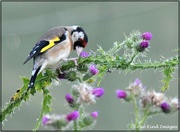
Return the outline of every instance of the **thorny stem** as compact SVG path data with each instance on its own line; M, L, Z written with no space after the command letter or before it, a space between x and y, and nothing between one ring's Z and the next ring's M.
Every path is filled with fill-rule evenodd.
M84 109L83 105L80 105L79 109L80 117L80 118L84 118L82 117L84 113Z
M131 59L128 63L128 65L130 65L138 54L138 52L135 52Z
M132 101L133 101L135 113L135 126L136 132L139 132L139 127L140 129L139 124L139 111L136 100L135 96L133 95Z
M78 123L80 122L78 121L82 119L81 118L84 112L83 106L81 104L78 109L80 114L80 117L79 120L76 120L74 120L74 126L73 124L74 128L74 132L80 132L81 130L81 129L78 124L80 124Z
M133 96L133 101L135 112L135 126L136 132L139 132L140 131L140 127L144 124L149 114L149 110L148 112L149 108L148 106L143 112L144 113L141 119L139 108L138 110L138 107L135 96Z
M10 102L9 100L8 106L7 104L6 108L1 111L0 112L0 122L3 122L7 115L12 113L14 108L18 107L18 105L19 107L21 103L24 99L26 101L29 97L30 93L29 95L26 91L27 85L25 85L25 83L29 81L28 79L23 79L22 78L24 85L21 89L22 91L21 90L22 94L21 92L21 97L16 99L17 100L13 100L12 102L12 97Z
M77 120L74 120L74 132L79 132L78 126L77 122L78 124Z
M78 120L75 120L74 123L74 131L77 132L81 132L82 130L82 128L79 124L78 126L79 122L80 119L81 121L83 118L84 112L84 108L82 104L81 104L78 109L78 110L80 114L79 120Z
M145 111L143 116L139 123L139 126L142 126L145 122L147 118L149 113L148 109L148 107Z
M113 47L112 49L108 51L108 54L113 54L120 50L121 48L125 43L125 41L121 42L123 43L118 44L118 45Z
M7 105L9 106L5 107L7 108L2 111L0 111L1 112L0 115L1 119L0 117L0 122L2 122L5 118L7 114L11 114L14 107L21 103L22 100L21 99L17 99L15 102L11 102L10 104Z
M169 67L174 67L179 63L178 58L177 56L169 60L167 60L160 62L141 63L137 63L131 64L131 63L136 55L136 53L133 58L132 58L130 62L125 62L122 60L121 59L111 60L102 59L103 57L102 58L98 58L98 55L96 58L96 56L85 58L81 58L83 59L78 60L78 65L83 65L93 63L103 66L107 66L107 69L116 68L116 69L119 68L127 69L128 68L132 70L141 69L141 70L146 69L150 69L154 68L153 69ZM69 63L62 66L63 71L69 70L71 68L75 68L75 65L73 63Z
M45 105L46 102L44 98L45 98L45 92L44 88L42 88L43 92L43 102L41 112L37 122L33 131L36 131L39 127L41 124L41 120L43 116L44 112L44 107L46 104Z
M162 68L171 67L175 67L179 62L177 57L174 57L173 59L163 62L149 63L135 64L130 66L130 67L132 70L135 69L146 69L155 68L153 69Z

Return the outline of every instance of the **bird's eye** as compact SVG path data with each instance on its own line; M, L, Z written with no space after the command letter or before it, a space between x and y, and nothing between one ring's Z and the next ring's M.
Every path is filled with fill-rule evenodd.
M84 38L84 36L83 32L79 32L78 36L80 37L78 38Z
M80 36L78 37L83 38L83 35L81 34L78 35Z

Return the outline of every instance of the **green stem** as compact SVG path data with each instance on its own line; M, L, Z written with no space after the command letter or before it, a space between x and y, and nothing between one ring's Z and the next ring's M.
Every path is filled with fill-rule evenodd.
M105 56L98 57L100 56L91 56L87 58L82 58L79 60L78 61L78 65L83 65L92 63L99 64L101 66L107 66L107 68L117 68L115 69L123 67L125 69L130 68L132 70L141 69L141 70L145 69L149 69L153 68L153 69L169 67L174 67L179 63L178 58L177 56L171 59L159 62L145 63L141 63L131 64L133 65L129 64L133 61L137 54L134 54L134 55L130 61L131 62L127 62L127 63L122 60L117 59L115 60L107 60L103 58L106 58L106 54ZM69 70L71 68L75 68L74 64L73 63L70 63L66 64L61 67L64 70L62 71Z
M138 54L140 52L135 51L135 52L131 59L128 63L129 66Z
M112 54L112 55L119 51L121 48L125 43L125 41L124 41L121 43L117 44L117 46L112 46L114 47L107 52L108 54Z
M156 69L159 68L174 67L177 65L178 65L179 61L178 62L178 57L177 59L176 57L172 59L164 62L160 62L150 63L144 63L138 64L130 65L130 67L132 70L139 69L148 69L152 68Z
M139 121L139 126L143 126L148 116L148 112L145 112L140 122Z
M81 121L83 118L84 112L84 108L82 104L81 104L78 109L78 110L80 114L79 120L76 120L74 122L74 130L75 132L79 132L82 131L82 127L79 125L79 121Z
M135 114L135 124L136 132L139 132L139 127L140 129L139 124L139 111L136 100L135 96L133 94L133 98L132 98L134 106Z
M79 106L80 119L82 119L84 114L84 108L82 104Z
M76 120L74 120L74 132L80 132L80 130L78 128L78 121Z
M98 86L100 86L100 84L103 78L107 72L106 73L107 69L106 71L102 73L101 77L97 85Z
M29 80L29 79L21 77L22 80L24 85L23 86L19 91L19 92L15 94L17 98L14 100L13 98L13 101L9 101L8 105L2 110L0 112L0 122L3 122L5 119L7 115L12 114L13 110L17 107L19 107L23 100L27 101L25 100L28 99L30 94L29 95L26 91Z
M36 123L35 127L33 131L35 131L39 128L41 124L41 120L43 116L46 103L45 98L46 94L45 96L45 91L43 87L43 102L41 112L39 117Z
M0 116L0 122L3 122L7 115L11 114L14 108L19 106L20 105L22 100L20 99L15 100L14 102L12 102L9 104L8 105L5 109L1 111Z
M7 106L2 110L0 112L0 122L3 122L5 119L7 115L11 114L16 107L19 107L23 100L26 101L29 99L30 94L31 93L27 92L28 82L29 84L29 79L24 77L21 77L21 78L23 82L23 87L22 87L18 90L20 90L20 93L15 93L14 95L17 95L18 94L18 98L14 100L9 102ZM49 72L49 74L40 78L38 78L41 75L39 73L39 76L38 75L37 79L36 83L38 82L47 80L49 78L54 78L55 74L54 76L54 73Z

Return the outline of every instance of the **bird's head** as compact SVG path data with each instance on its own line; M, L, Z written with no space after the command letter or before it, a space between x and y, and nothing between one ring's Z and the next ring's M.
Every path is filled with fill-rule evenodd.
M72 26L72 30L71 35L73 43L73 49L76 50L78 55L81 53L86 46L88 42L88 37L84 30L84 29L79 26Z

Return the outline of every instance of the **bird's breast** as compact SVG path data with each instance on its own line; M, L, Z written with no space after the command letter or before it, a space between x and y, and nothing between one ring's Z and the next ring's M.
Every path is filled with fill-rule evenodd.
M45 53L46 58L49 66L53 66L58 64L63 58L67 58L69 55L71 51L71 47L72 45L70 41L68 40L67 40L63 42L59 44L58 44L50 49Z

